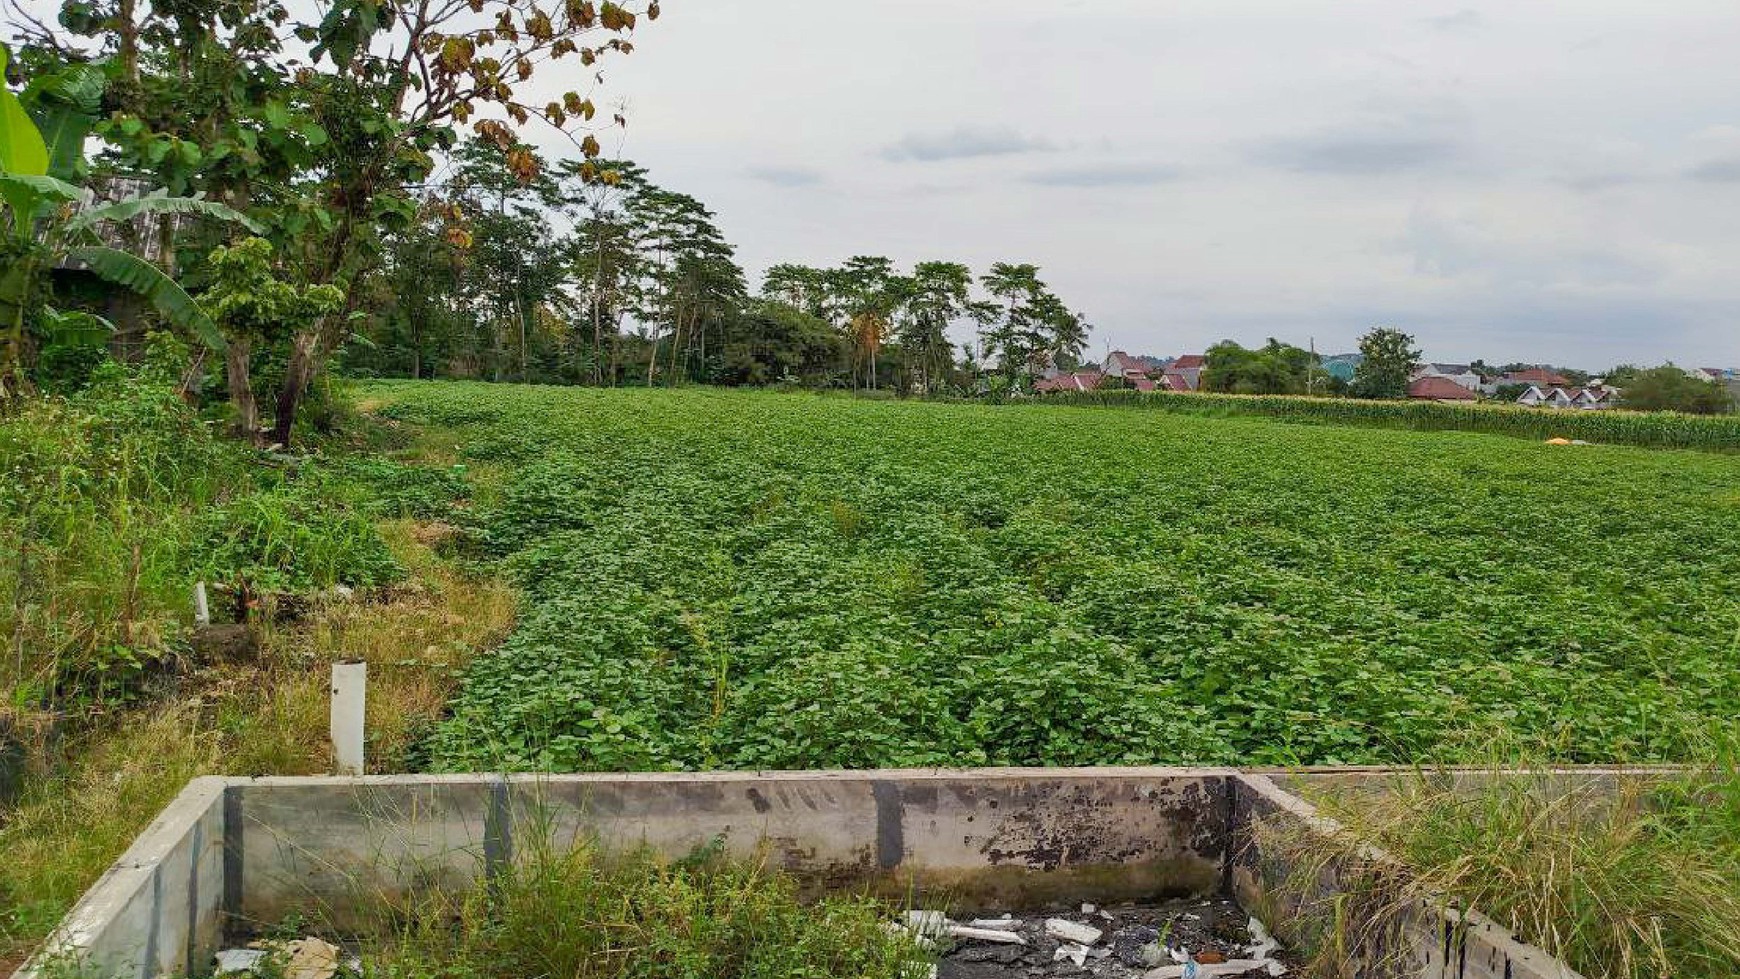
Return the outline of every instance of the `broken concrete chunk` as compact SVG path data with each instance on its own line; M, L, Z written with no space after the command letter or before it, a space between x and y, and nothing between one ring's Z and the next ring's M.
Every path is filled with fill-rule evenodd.
M1090 903L1083 903L1080 909L1082 914L1092 916L1097 910L1097 905Z
M974 919L969 922L970 927L980 929L990 929L1004 931L1014 931L1020 928L1023 922L1019 919L1007 917L992 919Z
M949 920L943 912L932 910L908 910L905 914L905 926L916 934L930 939L942 935L948 926Z
M1090 925L1077 923L1058 918L1049 918L1045 923L1045 931L1050 936L1068 942L1090 945L1098 941L1102 934L1101 930Z
M1055 950L1052 961L1070 961L1079 967L1085 965L1088 949L1084 944L1067 943Z
M910 938L918 946L927 950L934 950L936 946L935 940L910 929L902 924L894 922L883 922L884 930L891 934Z
M946 928L946 935L957 939L1025 945L1026 941L1021 935L1011 930L951 925Z
M247 973L252 971L264 960L268 953L266 949L225 949L217 953L215 975L220 976L238 973Z
M316 937L307 937L284 946L289 955L283 974L284 979L332 979L338 970L341 952L339 948Z

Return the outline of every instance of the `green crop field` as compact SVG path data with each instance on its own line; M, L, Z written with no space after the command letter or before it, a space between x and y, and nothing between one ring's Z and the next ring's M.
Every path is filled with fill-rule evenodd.
M466 516L476 546L503 559L524 594L520 624L505 646L471 666L451 716L429 739L435 765L448 768L603 769L1207 762L1381 762L1474 754L1486 738L1515 738L1545 756L1586 762L1696 757L1740 709L1740 457L1615 447L1548 446L1516 437L1281 424L1274 421L1066 407L1001 408L721 391L625 391L389 382L366 389L389 416L456 429L468 457L505 464L507 484Z

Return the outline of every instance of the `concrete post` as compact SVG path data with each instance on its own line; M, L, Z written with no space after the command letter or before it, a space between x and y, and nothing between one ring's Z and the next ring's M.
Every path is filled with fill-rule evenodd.
M334 752L336 774L341 775L361 775L364 771L364 727L367 669L366 663L361 661L334 662L332 669L330 731Z
M210 615L205 581L198 581L194 588L195 623L200 626L206 626L210 624Z

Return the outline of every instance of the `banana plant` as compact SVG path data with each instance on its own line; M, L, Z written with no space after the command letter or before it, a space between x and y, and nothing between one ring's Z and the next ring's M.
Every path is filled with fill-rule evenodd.
M67 324L70 315L53 309L50 273L57 268L82 268L147 300L168 323L187 331L221 354L226 343L214 322L173 279L147 259L104 242L102 227L146 216L195 215L238 224L258 233L260 226L244 215L220 203L157 192L100 204L79 182L85 168L82 147L94 117L84 110L100 93L100 76L78 65L64 71L58 91L39 90L40 116L34 120L16 95L0 84L0 268L0 401L23 391L22 373L27 331L32 324L47 327ZM0 77L4 74L11 53L0 44Z

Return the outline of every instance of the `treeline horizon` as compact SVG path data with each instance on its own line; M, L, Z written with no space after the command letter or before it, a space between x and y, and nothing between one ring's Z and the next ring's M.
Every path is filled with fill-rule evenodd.
M774 264L755 291L710 208L693 196L658 185L647 170L626 159L547 165L527 146L506 153L472 140L457 147L442 180L426 186L413 221L383 238L382 273L361 306L367 317L337 362L341 370L356 375L604 385L794 385L931 394L1017 386L1034 372L1079 366L1092 326L1049 287L1034 264L1001 261L977 272L965 263L932 259L903 270L887 257L860 254L834 267ZM957 345L949 333L970 323L972 341Z

